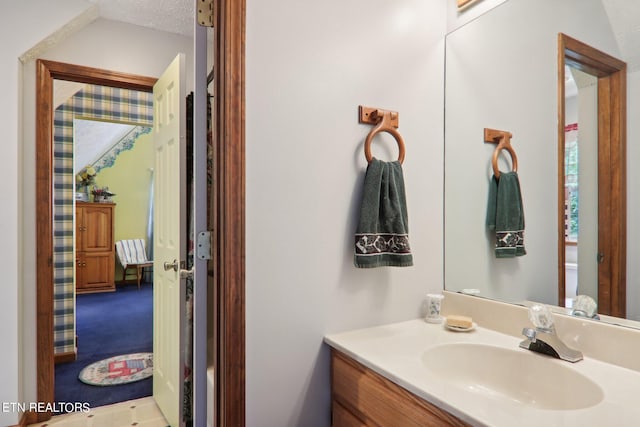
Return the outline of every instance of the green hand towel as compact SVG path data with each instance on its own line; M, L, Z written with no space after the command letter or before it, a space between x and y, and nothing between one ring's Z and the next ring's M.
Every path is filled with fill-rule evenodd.
M487 224L490 230L495 232L495 258L507 258L525 255L524 238L524 214L519 180L516 172L502 172L499 179L492 177L490 187L487 214Z
M361 207L359 223L355 235L355 266L361 268L370 268L384 266L412 266L413 262L408 239L408 222L404 182L401 164L397 161L391 162L380 161L374 158L367 167L364 184L364 192Z

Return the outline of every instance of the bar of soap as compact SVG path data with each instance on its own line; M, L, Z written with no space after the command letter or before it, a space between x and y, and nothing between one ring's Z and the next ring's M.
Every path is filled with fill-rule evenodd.
M449 326L459 328L471 328L473 325L472 318L466 316L458 315L448 315L446 318L446 324Z

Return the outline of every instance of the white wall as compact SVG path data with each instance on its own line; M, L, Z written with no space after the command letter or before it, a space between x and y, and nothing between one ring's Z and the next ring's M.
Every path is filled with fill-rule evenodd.
M446 1L409 0L402 2L375 0L309 2L248 0L246 46L246 234L247 426L328 426L330 422L330 385L329 352L322 339L328 333L419 317L424 293L442 291L443 85L443 37L446 30ZM357 124L358 104L396 110L400 115L400 129L406 144L406 159L403 166L407 193L410 238L414 256L413 268L356 269L353 265L353 241L366 163L362 144L371 126ZM374 155L385 160L397 157L395 141L375 138Z
M640 257L640 223L636 220L640 215L640 168L637 163L640 158L640 145L637 141L640 137L640 122L636 119L640 114L640 70L628 73L627 88L628 92L627 131L627 318L640 321L640 265L637 261Z
M593 261L598 252L598 119L598 107L597 78L592 78L593 84L579 88L578 98L579 102L578 111L579 171L578 175L579 183L579 230L577 250L578 254L578 294L586 294L598 301L598 263Z
M187 75L187 91L192 90L193 43L191 38L152 30L132 25L102 19L98 19L60 43L40 55L40 58L86 66L153 77L158 77L179 52L186 53ZM24 330L24 363L26 367L24 378L24 400L29 401L36 401L36 345L35 336L36 326L35 297L36 293L35 278L35 165L35 61L31 60L23 65L23 119L24 138L20 145L23 153L22 167L18 174L25 194L20 215L23 219L23 275L22 286L24 294L23 312Z
M34 368L23 362L23 357L29 356L28 352L22 350L22 314L19 308L22 303L22 259L20 255L23 245L21 230L23 223L21 205L24 189L21 183L21 132L20 121L21 95L21 77L19 57L34 45L72 19L89 9L90 4L81 0L61 0L56 2L55 7L47 0L31 0L18 2L4 2L0 7L0 38L3 42L0 46L0 80L4 83L5 91L0 99L0 126L3 131L1 145L3 165L0 169L0 182L4 183L0 198L3 207L0 211L0 233L3 243L0 247L0 257L3 261L3 277L0 289L0 324L4 325L0 330L0 341L2 345L0 358L0 402L22 402L25 396L21 386L23 374ZM18 422L18 414L0 412L0 425L11 425Z

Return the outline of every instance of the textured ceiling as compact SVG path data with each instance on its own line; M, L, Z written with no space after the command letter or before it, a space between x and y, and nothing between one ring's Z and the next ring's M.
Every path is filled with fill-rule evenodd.
M153 29L182 35L188 37L193 37L194 0L87 0L98 6L100 16L106 19L128 23ZM86 165L92 163L131 130L133 126L105 122L86 120L74 120L75 172ZM54 95L56 107L70 97L85 85L55 80Z
M193 35L194 4L194 0L89 0L89 2L96 4L99 8L101 17L107 19L129 23L163 31L179 34L190 37Z
M92 164L96 161L113 146L132 130L136 126L123 124L88 120L74 119L74 173L78 173L84 166Z

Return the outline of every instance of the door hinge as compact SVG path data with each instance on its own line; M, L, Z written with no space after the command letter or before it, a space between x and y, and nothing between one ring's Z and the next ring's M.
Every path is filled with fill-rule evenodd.
M214 21L213 0L199 0L198 3L197 17L197 21L200 26L209 27L214 27Z
M211 231L203 231L198 233L197 237L196 246L196 255L198 259L204 260L208 260L212 259L211 246Z

